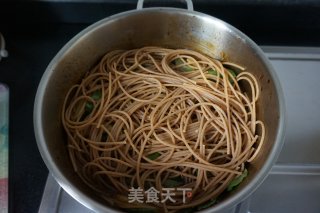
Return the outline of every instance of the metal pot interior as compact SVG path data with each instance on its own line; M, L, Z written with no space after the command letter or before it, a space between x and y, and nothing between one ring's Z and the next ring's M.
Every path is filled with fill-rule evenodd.
M258 78L262 95L258 105L258 117L266 123L266 138L262 150L262 154L252 162L249 168L249 176L231 196L210 210L219 210L239 202L257 187L269 170L274 159L279 152L281 146L283 115L281 101L281 92L272 68L259 48L243 34L231 26L210 16L195 12L179 9L165 8L153 8L149 9L131 11L119 14L100 21L82 31L69 42L63 48L50 63L39 85L35 106L35 131L40 152L50 171L65 190L79 201L88 207L100 211L110 211L103 201L97 197L95 193L83 183L73 169L68 155L66 137L61 122L61 114L62 104L68 89L74 84L79 82L85 72L95 65L106 52L116 49L129 49L151 45L174 48L189 48L217 58L224 59L240 64Z

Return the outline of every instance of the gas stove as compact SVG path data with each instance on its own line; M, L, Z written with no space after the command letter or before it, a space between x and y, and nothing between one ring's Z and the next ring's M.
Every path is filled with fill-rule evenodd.
M279 158L269 174L265 180L255 192L241 203L226 212L231 213L260 213L271 212L276 213L288 212L292 213L297 212L301 212L316 213L320 211L320 204L319 200L320 194L320 112L320 94L319 90L320 68L320 48L286 47L262 46L262 48L271 61L280 80L283 89L286 105L287 123L285 143ZM41 203L39 208L39 212L54 213L66 213L71 212L88 213L93 211L84 206L71 197L60 187L51 174L49 174L43 194Z

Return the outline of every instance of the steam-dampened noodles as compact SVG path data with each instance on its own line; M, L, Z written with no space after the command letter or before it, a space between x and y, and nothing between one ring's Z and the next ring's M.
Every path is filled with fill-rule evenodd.
M110 204L123 208L159 208L162 212L169 211L173 212L186 208L195 207L213 200L226 190L231 181L240 176L246 170L245 166L257 156L264 140L265 130L263 122L257 119L256 104L259 97L259 86L255 77L237 64L217 60L191 50L181 49L170 49L155 47L145 47L140 49L112 51L106 54L98 64L86 74L80 83L72 86L65 99L62 114L62 121L67 134L69 155L75 170L83 180ZM152 187L159 192L159 202L146 202L146 194L143 192L144 202L128 202L128 192L139 187L145 191ZM172 196L176 202L169 201L161 202L163 188L189 188L191 193L187 196L177 189Z

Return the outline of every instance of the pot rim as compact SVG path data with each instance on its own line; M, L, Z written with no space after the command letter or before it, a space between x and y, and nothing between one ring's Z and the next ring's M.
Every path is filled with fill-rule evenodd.
M70 195L79 202L90 209L101 212L109 211L107 212L118 212L110 207L102 204L96 201L81 191L76 187L62 173L54 162L45 142L44 131L42 125L43 98L46 91L46 86L52 75L55 68L59 62L69 50L80 39L86 35L102 26L106 23L110 22L116 19L127 18L138 13L155 12L164 12L179 13L185 15L194 15L203 18L208 18L223 26L241 38L245 39L246 43L254 49L259 57L262 59L268 70L274 83L279 105L279 124L276 134L276 140L265 163L259 170L256 175L247 186L242 189L238 192L214 206L200 212L206 212L221 211L230 208L239 203L251 195L265 179L279 155L284 142L286 113L285 115L285 105L283 92L277 76L270 62L258 45L242 32L231 25L217 18L200 12L177 8L165 7L154 7L152 8L146 8L139 10L136 9L120 13L107 17L96 22L82 30L64 45L51 61L47 67L40 81L37 91L34 104L34 112L33 119L35 136L39 151L47 167L61 187Z

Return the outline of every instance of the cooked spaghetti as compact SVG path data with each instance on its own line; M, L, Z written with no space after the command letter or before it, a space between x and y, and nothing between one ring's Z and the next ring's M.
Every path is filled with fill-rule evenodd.
M80 83L72 86L65 99L62 112L62 121L67 134L69 155L75 170L86 184L96 191L98 195L112 205L126 209L131 208L145 208L158 209L162 212L175 212L185 208L192 208L213 200L226 190L231 181L240 176L246 169L246 165L256 157L264 141L265 129L263 122L257 119L256 104L259 97L259 86L256 78L242 67L234 63L220 61L191 50L181 49L168 49L156 47L145 47L132 50L118 50L107 53L96 66L85 75ZM146 193L142 194L143 198L142 202L133 202L128 199L129 190L140 188L146 191L152 186L159 194L159 202L147 202ZM175 201L160 202L165 190L167 188L188 188L192 191L186 197L182 190L176 191L172 197Z

